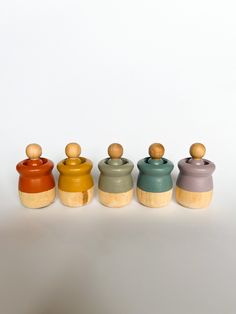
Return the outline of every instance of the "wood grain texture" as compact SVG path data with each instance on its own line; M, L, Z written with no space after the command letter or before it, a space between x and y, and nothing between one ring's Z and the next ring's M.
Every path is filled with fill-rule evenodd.
M171 201L172 195L172 189L168 191L164 192L156 193L143 191L142 189L138 188L136 190L138 201L145 206L153 208L157 208L164 207Z
M212 190L207 192L193 192L187 191L176 186L176 201L181 205L188 208L199 209L208 207L212 199L213 192Z
M124 206L130 203L132 199L133 195L133 189L130 190L126 192L118 193L111 193L105 192L99 189L98 191L99 197L100 202L104 205L108 207L115 208L119 208Z
M87 204L92 200L93 196L94 186L86 191L80 192L67 192L59 189L59 196L61 201L63 205L70 207L79 207Z
M26 207L31 208L36 208L34 209L41 208L48 206L55 201L56 192L55 188L54 188L47 191L36 193L27 193L19 191L19 195L21 203Z

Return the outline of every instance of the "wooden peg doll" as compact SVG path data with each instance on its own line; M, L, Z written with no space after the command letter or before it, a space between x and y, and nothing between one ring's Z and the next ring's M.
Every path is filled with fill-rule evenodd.
M85 205L91 201L93 196L94 185L93 180L91 173L92 167L92 162L88 159L80 156L81 150L80 145L76 143L71 143L66 146L65 151L67 158L58 163L57 168L60 174L59 179L58 186L60 199L63 204L70 207L77 207Z
M108 152L109 158L104 159L99 162L98 167L101 173L99 179L98 187L99 189L99 198L101 203L106 206L111 207L122 207L126 205L131 201L133 194L133 181L131 173L133 169L134 165L131 161L127 159L122 157L123 153L123 148L120 144L114 143L108 147Z
M149 155L151 156L140 160L137 165L140 172L139 173L137 184L137 197L140 203L146 206L155 208L162 207L166 206L170 201L172 196L172 189L173 185L171 175L174 166L172 162L164 158L163 157L165 150L162 144L154 143L149 148Z
M213 183L212 174L215 169L214 163L210 161L203 158L205 154L206 150L204 145L199 143L194 143L190 148L190 153L191 157L183 159L179 161L178 165L180 172L178 176L176 190L176 199L178 203L185 207L192 208L203 208L208 207L211 201L213 192Z
M53 162L48 159L41 157L42 153L41 147L37 144L31 144L26 147L26 154L28 158L22 161L17 164L16 168L20 175L19 180L19 195L21 202L25 207L32 208L40 208L45 207L49 205L54 201L55 197L55 182L52 173L53 166Z

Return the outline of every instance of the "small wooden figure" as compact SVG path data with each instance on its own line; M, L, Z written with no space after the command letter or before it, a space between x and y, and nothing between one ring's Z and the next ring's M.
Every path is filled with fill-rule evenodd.
M52 170L54 166L52 161L41 157L42 153L41 147L37 144L31 144L26 147L26 154L29 158L22 161L17 164L16 168L20 175L19 180L19 195L21 202L25 207L32 208L40 208L45 207L49 205L54 201L55 197L55 183L54 178L52 174Z
M94 184L91 172L93 166L91 161L88 158L80 157L81 149L80 145L76 143L71 143L66 146L65 151L67 158L58 163L57 168L60 174L58 183L59 193L60 199L63 204L70 207L77 207L85 205L91 201L93 196Z
M208 207L211 201L213 192L213 183L212 174L215 169L214 163L208 160L202 158L204 157L206 150L204 145L199 143L194 143L190 148L190 152L191 158L186 158L179 161L178 166L180 170L176 185L176 199L178 203L185 207L192 208L204 208Z
M125 158L122 158L123 152L123 148L120 144L114 143L108 147L108 155L111 157L102 160L99 162L98 167L101 173L99 179L98 188L99 186L99 198L101 203L106 206L111 207L122 207L126 205L131 201L133 194L133 180L131 174L134 167L133 163L129 160Z
M171 173L174 167L173 163L163 157L165 150L163 145L158 143L153 143L149 148L149 155L151 156L140 160L137 165L140 172L139 173L137 184L137 197L140 203L146 206L154 208L164 207L170 202L172 195L173 181L172 183Z

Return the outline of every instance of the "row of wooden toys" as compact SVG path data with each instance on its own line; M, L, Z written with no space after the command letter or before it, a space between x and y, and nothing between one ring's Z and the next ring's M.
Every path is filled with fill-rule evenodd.
M208 160L203 159L206 150L203 144L195 143L190 148L190 153L191 157L185 158L179 161L178 166L180 171L177 179L176 188L176 199L178 203L185 207L192 208L203 208L208 207L212 199L213 185L212 174L215 169L215 164ZM26 149L26 154L28 158L18 163L16 167L20 175L19 180L19 194L21 202L24 206L31 208L41 208L50 205L54 200L56 195L55 182L52 172L53 166L53 162L48 159L41 157L42 153L41 147L36 144L29 144ZM137 185L137 197L139 202L145 206L157 208L166 206L170 201L172 197L173 184L171 174L174 167L173 163L169 160L163 157L165 150L162 144L154 143L149 148L149 157L140 160L137 165L139 170ZM71 207L78 207L87 204L92 200L94 187L94 183L91 171L93 166L90 160L80 156L81 149L78 143L71 143L66 146L65 152L68 157L57 164L57 168L59 172L58 189L61 202L65 205ZM109 157L104 159L99 162L98 167L100 171L98 186L99 199L102 204L109 207L121 207L127 205L131 200L133 196L133 179L131 173L134 167L133 163L129 160L122 157L123 153L123 148L120 144L114 143L108 147L108 153Z

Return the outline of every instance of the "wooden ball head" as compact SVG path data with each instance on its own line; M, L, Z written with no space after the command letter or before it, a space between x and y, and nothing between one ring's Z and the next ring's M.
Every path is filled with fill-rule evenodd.
M42 154L42 149L40 145L36 144L29 144L26 148L26 154L28 158L32 160L36 160L40 158Z
M200 143L193 143L195 144L191 145L190 150L190 155L191 155L193 159L200 160L203 158L206 152L206 149L204 145Z
M158 159L158 160L162 158L165 152L165 149L163 145L159 143L152 143L154 144L150 145L149 150L149 154L152 159Z
M121 145L117 143L115 143L111 144L108 148L108 155L109 155L111 159L120 159L122 157L123 153L123 149L122 145Z
M79 144L75 143L70 143L66 146L65 151L65 152L68 158L78 158L80 156L81 152L81 148Z

